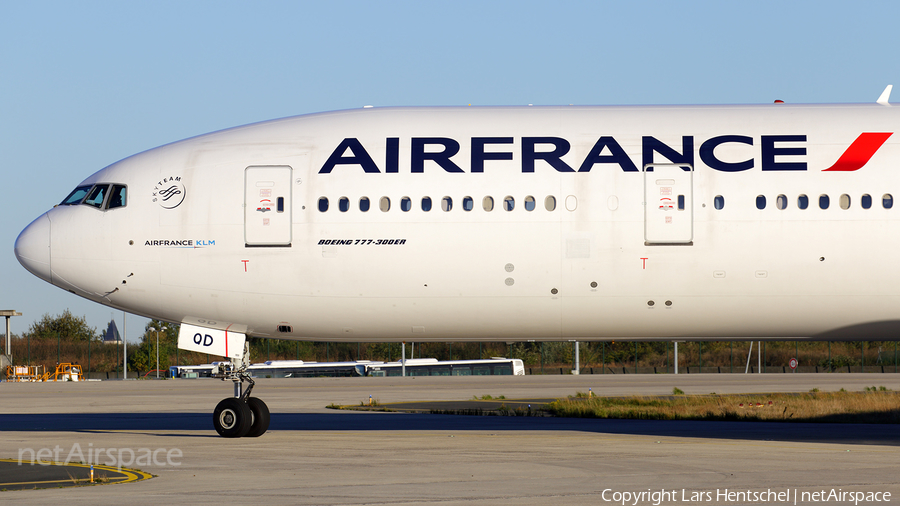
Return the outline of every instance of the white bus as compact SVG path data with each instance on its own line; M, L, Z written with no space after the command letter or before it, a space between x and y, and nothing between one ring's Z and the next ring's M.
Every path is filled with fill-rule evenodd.
M525 375L525 369L522 360L495 357L490 359L474 360L439 361L433 358L413 359L407 359L405 366L407 376L477 376L500 375ZM380 363L362 364L357 367L358 374L365 376L401 376L403 367L402 362L391 362L389 363Z
M251 376L257 378L289 378L312 377L338 377L357 376L358 367L380 362L361 361L345 362L307 362L300 360L288 360L286 361L268 361L264 363L252 364L247 368Z
M356 376L368 376L377 377L402 375L403 364L399 362L360 361L346 362L327 362L323 363L294 360L270 361L249 365L248 370L251 376L257 378L339 377ZM471 376L494 375L525 375L524 363L519 359L496 358L476 360L439 361L433 358L406 359L406 376ZM177 378L195 378L212 377L218 367L219 361L211 364L184 366L173 366L169 367L170 377Z
M285 361L267 361L263 363L252 364L247 368L252 378L284 378L307 377L330 377L353 376L358 375L356 367L378 362L363 361L345 362L328 362L322 363L297 360L289 360ZM211 377L218 368L219 361L210 364L187 366L170 366L170 376L174 378L188 378Z

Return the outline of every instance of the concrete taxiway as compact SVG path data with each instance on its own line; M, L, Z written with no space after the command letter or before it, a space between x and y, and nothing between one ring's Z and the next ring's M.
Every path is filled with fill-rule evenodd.
M724 492L788 492L787 501L771 500L767 504L803 502L803 493L827 492L891 493L890 501L900 500L897 469L900 438L896 426L774 423L676 422L461 416L326 410L328 404L355 404L372 396L380 402L459 400L485 395L525 398L561 397L592 388L597 395L667 395L675 386L689 394L851 390L877 385L900 391L900 374L781 374L763 375L663 375L389 378L320 378L259 380L253 393L266 401L272 412L271 430L260 438L221 439L212 431L211 412L216 403L231 392L231 384L215 380L125 381L47 384L1 383L0 458L16 459L24 452L48 449L64 458L103 454L100 463L122 458L121 465L154 474L154 478L134 483L76 488L0 492L2 501L65 502L69 504L169 503L216 504L240 502L254 504L622 504L626 493L647 493L636 504L654 504L654 492L663 504L745 504Z

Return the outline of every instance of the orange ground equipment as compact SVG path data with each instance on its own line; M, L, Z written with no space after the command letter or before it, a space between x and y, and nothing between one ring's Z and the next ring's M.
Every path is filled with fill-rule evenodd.
M14 382L33 382L56 381L84 381L81 365L76 364L66 363L57 364L56 370L52 372L48 371L43 373L43 365L31 366L7 366L7 380Z
M83 381L82 369L80 365L67 363L62 363L57 365L56 370L52 373L49 371L43 375L41 381Z
M14 382L32 382L41 381L43 374L43 365L29 366L15 366L11 365L7 367L6 374L7 381Z

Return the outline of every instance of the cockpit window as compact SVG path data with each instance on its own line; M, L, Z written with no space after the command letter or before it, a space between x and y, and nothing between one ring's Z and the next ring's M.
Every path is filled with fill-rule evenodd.
M120 207L125 207L127 204L127 187L124 185L113 185L108 204L107 205L107 209L112 209Z
M83 204L92 206L98 208L102 208L107 192L109 185L104 184L102 185L95 185L85 199Z
M60 205L75 205L80 204L92 187L88 185L86 186L80 186L75 189L62 201Z

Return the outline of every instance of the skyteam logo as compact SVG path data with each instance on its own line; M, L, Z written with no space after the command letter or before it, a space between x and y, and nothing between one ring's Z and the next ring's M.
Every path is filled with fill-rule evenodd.
M164 178L157 183L153 191L153 201L158 202L160 206L166 209L172 209L178 206L183 202L185 195L185 188L181 181L181 176Z

